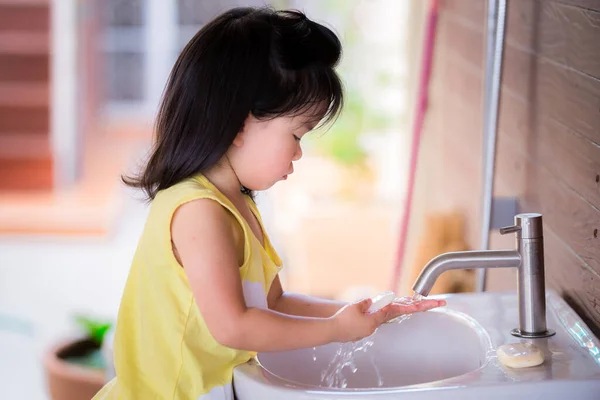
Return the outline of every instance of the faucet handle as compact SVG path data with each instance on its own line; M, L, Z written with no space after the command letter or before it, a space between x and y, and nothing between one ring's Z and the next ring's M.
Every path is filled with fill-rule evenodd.
M513 226L504 227L499 230L501 234L515 233L516 231L518 240L525 239L538 239L543 237L542 215L538 213L523 213L515 216Z
M500 234L504 235L510 233L519 232L522 230L521 226L515 225L511 226L505 227L499 229Z

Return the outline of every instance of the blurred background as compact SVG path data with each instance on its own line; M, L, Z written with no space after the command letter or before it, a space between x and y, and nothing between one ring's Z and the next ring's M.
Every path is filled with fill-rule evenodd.
M304 141L304 157L289 180L257 196L272 241L286 264L281 277L286 290L351 301L389 289L411 296L410 286L424 263L440 252L478 248L481 220L482 151L485 0L465 0L281 0L0 0L0 399L49 399L49 380L70 374L55 363L55 347L82 335L102 337L116 319L122 290L148 209L140 194L125 188L119 175L136 170L151 145L153 121L167 77L180 50L205 23L229 7L245 5L298 9L337 32L345 49L339 71L346 88L346 107L338 122L326 131L312 133ZM548 285L565 297L597 334L600 317L600 182L600 54L595 44L600 37L600 4L593 0L511 0L509 4L494 195L517 199L521 211L544 212ZM438 13L431 82L421 80L428 23L433 9ZM473 291L474 273L463 270L440 280L437 293ZM417 177L405 251L399 245L411 172ZM514 271L490 271L487 290L515 290ZM411 150L416 119L428 107L419 149ZM491 232L491 248L512 248L514 239ZM98 368L81 380L103 379L103 370ZM76 362L102 367L97 355ZM410 171L410 155L419 153L418 169ZM418 96L429 91L428 102Z

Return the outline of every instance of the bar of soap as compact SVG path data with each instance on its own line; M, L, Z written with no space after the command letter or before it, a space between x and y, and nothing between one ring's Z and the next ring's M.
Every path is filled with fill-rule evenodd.
M524 343L513 343L500 346L496 351L499 362L504 365L511 368L524 368L536 366L542 364L544 361L544 356L542 351L538 347L531 343L526 342Z
M394 300L395 296L394 292L390 291L386 291L388 292L383 292L371 298L372 302L371 306L369 307L368 312L371 313L375 312L389 304Z

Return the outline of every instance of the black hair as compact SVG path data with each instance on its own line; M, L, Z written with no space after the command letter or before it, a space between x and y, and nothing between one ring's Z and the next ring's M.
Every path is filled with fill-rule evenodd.
M184 48L171 71L156 120L154 145L148 161L139 176L122 178L127 185L143 189L150 201L158 192L214 166L224 155L250 114L259 119L264 119L301 114L319 109L314 121L332 122L342 109L343 97L342 84L334 69L341 57L341 44L336 35L328 28L310 20L300 11L276 11L270 8L233 8L221 14L201 29Z

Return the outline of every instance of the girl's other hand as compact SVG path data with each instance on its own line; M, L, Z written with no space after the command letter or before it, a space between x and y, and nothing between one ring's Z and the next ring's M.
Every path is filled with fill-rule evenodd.
M386 321L400 316L417 312L424 312L434 308L441 307L446 305L446 301L442 300L428 299L414 301L410 298L398 298L388 305L379 310L388 312L389 317Z
M368 310L372 302L371 299L368 298L357 302L349 304L341 308L336 314L331 317L335 327L333 341L338 342L345 342L356 341L371 335L385 321L387 317L386 313L382 313L379 311L375 313L369 313Z
M446 305L445 300L436 300L430 299L418 301L411 304L399 302L395 301L375 312L369 314L368 310L371 304L371 299L364 299L364 300L344 306L335 315L331 317L335 325L335 332L333 341L340 342L345 342L356 341L372 335L379 326L387 321L406 314L426 311L438 307Z

